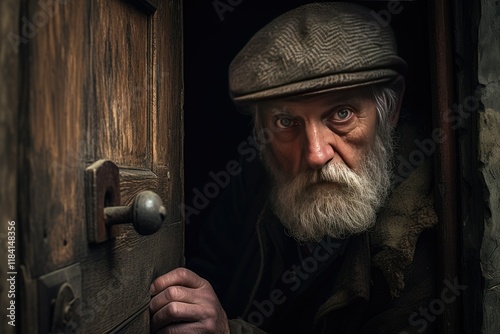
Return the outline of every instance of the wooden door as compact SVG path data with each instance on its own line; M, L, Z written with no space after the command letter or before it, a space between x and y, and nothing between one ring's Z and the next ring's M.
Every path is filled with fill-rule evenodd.
M149 332L149 287L154 278L183 263L183 224L180 205L183 200L182 43L182 8L180 0L110 0L46 1L30 0L23 3L20 30L22 39L19 45L22 73L22 104L19 119L19 195L17 224L20 245L21 263L17 276L22 288L19 298L17 326L25 333L46 333L51 331L68 333ZM129 205L140 191L152 190L160 196L166 208L166 218L160 230L153 235L140 236L130 224L117 227L116 236L94 243L89 231L96 223L89 213L90 201L86 168L102 159L109 160L119 167L120 205Z

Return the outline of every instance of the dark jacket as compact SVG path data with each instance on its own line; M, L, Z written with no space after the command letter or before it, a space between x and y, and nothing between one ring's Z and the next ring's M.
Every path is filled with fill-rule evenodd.
M429 186L430 170L428 164L422 166L395 190L386 207L381 211L375 228L368 232L341 240L326 238L319 243L303 245L298 244L286 234L283 227L267 206L269 188L266 173L257 158L244 165L242 173L233 179L223 193L209 218L201 227L197 255L187 259L187 266L212 284L230 320L231 333L375 333L430 333L434 324L422 312L435 297L435 258L434 226L436 222Z

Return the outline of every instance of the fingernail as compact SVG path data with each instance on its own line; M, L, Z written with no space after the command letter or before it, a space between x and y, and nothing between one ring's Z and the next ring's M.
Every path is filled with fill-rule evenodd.
M151 284L149 291L151 295L154 295L155 293L155 288L154 284Z

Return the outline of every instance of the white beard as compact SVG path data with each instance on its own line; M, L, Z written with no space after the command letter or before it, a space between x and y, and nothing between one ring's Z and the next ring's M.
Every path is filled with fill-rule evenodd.
M392 153L392 143L385 139L385 143L378 134L376 141L363 160L357 173L345 165L337 163L329 163L319 170L303 172L293 179L283 175L278 169L268 149L263 149L262 158L273 179L274 183L271 193L271 203L273 211L287 229L289 234L299 241L317 241L326 236L337 238L342 238L365 231L371 227L376 222L376 214L386 199L390 186L391 171L390 160ZM386 134L381 137L391 138Z

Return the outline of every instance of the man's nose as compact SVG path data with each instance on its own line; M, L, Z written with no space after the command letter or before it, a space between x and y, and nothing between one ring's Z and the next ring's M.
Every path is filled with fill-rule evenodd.
M331 130L321 124L309 124L306 128L305 158L305 161L310 168L316 170L321 168L334 158L335 152L331 142L333 139Z

